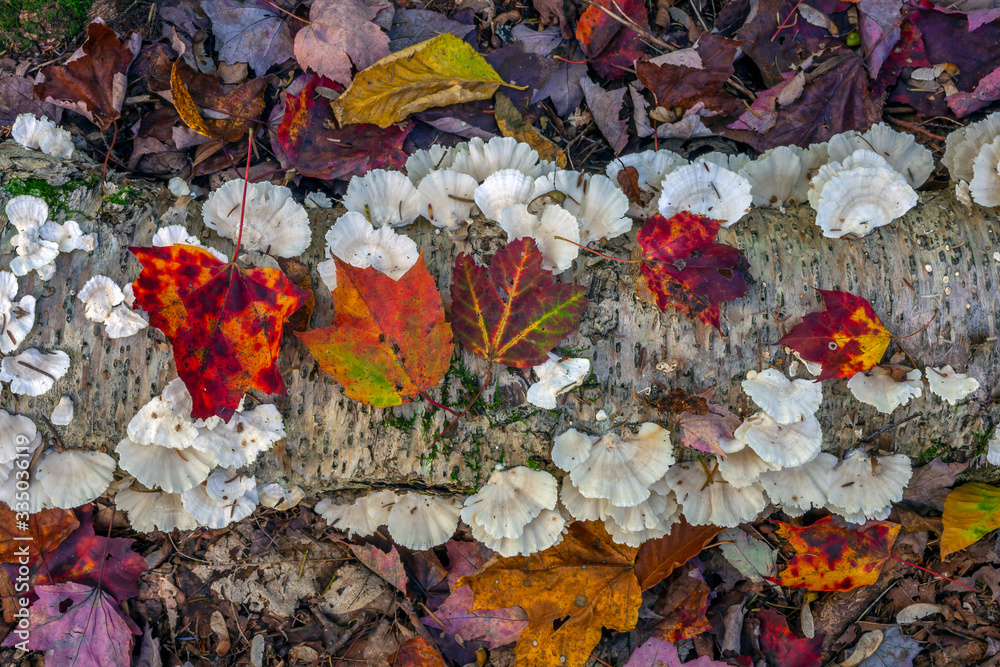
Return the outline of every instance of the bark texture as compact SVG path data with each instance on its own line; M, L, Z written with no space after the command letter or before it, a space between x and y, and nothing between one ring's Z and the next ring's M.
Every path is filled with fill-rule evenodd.
M867 298L894 335L913 333L939 313L927 330L900 342L919 366L948 364L979 379L982 387L968 400L955 408L928 393L885 416L853 399L843 380L825 382L820 416L827 450L839 452L858 444L860 439L916 413L920 416L871 440L870 445L915 456L934 448L963 460L983 448L979 437L997 421L998 321L1000 304L1000 226L996 210L964 209L948 191L921 194L920 204L904 218L860 240L823 239L811 209L756 210L721 235L721 240L743 249L755 281L746 297L723 306L723 334L671 312L663 313L636 297L637 267L583 254L561 279L586 286L591 300L581 327L559 350L592 359L594 376L552 412L520 404L531 374L495 367L482 405L435 443L435 434L451 417L423 402L380 411L345 398L336 382L322 372L296 337L286 335L280 365L289 395L272 398L285 417L286 444L260 459L257 478L298 484L310 492L356 484L404 484L469 488L485 477L497 461L520 465L534 456L547 463L552 436L571 426L595 430L654 419L672 429L666 417L636 397L681 388L695 393L718 385L714 400L745 416L756 410L738 387L746 372L774 365L785 369L796 360L774 343L805 314L823 308L815 288L846 290ZM66 444L113 451L133 414L174 376L170 347L152 328L128 339L108 340L101 325L86 320L76 292L91 276L103 273L123 285L137 277L140 267L127 247L148 244L158 226L182 223L207 244L229 253L233 244L201 226L199 201L180 211L162 185L109 179L133 190L129 205L115 206L78 181L100 176L101 167L81 158L65 163L8 143L0 146L0 185L16 185L34 177L63 187L60 195L71 217L97 236L97 251L59 256L56 278L45 284L34 275L20 279L21 291L39 298L36 327L22 348L63 349L73 359L70 371L46 396L17 398L4 389L0 407L41 420L64 393L76 406L75 420L61 431ZM405 230L421 247L448 307L451 267L457 252L474 250L483 263L505 242L505 234L490 223L477 222L465 237L454 239L421 221ZM457 354L446 382L429 394L459 408L468 401L486 370L484 361L463 352ZM323 255L324 235L341 211L312 211L313 244L301 259L310 269L318 297L312 327L326 326L332 319L331 299L314 270ZM633 233L605 244L603 250L619 257L639 257ZM0 268L10 264L12 225L0 226ZM610 415L610 421L594 421L600 409ZM896 342L886 356L901 355ZM799 363L798 376L809 377Z

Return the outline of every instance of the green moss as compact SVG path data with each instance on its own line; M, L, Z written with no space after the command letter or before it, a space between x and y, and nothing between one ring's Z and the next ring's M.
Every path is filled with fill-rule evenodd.
M55 186L42 179L34 178L29 178L22 180L12 180L0 188L5 196L12 197L27 195L38 197L44 200L50 209L50 216L63 211L70 213L81 213L67 209L65 201L71 193L81 187L93 187L96 183L96 175L81 181L72 180L62 185Z
M6 0L0 4L0 32L3 36L4 42L19 50L31 49L35 42L51 44L68 42L78 35L84 28L87 22L87 14L94 0L11 0Z
M379 422L379 425L384 425L395 428L407 434L413 430L417 419L416 415L407 419L401 416L394 415Z
M950 454L951 450L945 442L934 440L931 445L922 451L917 458L917 465L923 465L929 462L939 455L943 462L947 462Z
M122 188L106 198L106 203L122 206L128 205L139 191L135 188L129 186Z

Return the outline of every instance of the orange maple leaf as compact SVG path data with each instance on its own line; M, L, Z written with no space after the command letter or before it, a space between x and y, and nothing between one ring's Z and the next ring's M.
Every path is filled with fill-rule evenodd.
M150 314L150 323L162 331L172 345L178 373L192 396L194 406L192 417L202 419L216 415L228 421L232 417L244 394L253 387L267 394L285 393L285 386L277 367L283 322L309 299L309 293L289 281L281 271L270 269L243 269L232 262L223 263L204 248L178 244L167 247L130 248L144 268L133 286L136 303Z
M768 580L783 586L805 588L812 591L843 591L875 583L880 575L882 566L891 556L891 549L900 530L900 525L882 521L867 524L864 528L852 529L832 525L832 516L828 516L808 526L800 527L776 521L778 536L788 540L788 545L797 553L777 577L767 577Z

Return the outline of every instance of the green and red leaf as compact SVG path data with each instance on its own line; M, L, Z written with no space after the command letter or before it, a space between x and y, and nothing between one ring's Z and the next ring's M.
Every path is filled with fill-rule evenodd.
M453 327L456 337L465 347L490 361L513 367L524 368L539 365L547 359L547 353L579 326L587 301L582 286L555 282L551 272L542 269L542 256L532 239L524 238L512 242L494 256L489 269L477 266L469 255L461 254L456 258L451 291L453 306Z
M202 419L215 415L229 421L245 393L252 388L268 394L284 394L285 386L277 367L283 324L309 297L309 293L290 282L281 271L270 269L244 269L232 263L224 263L203 248L179 244L167 247L130 248L144 268L133 286L137 304L150 314L150 323L161 330L172 344L177 370L193 398L193 418Z
M892 337L866 299L847 292L819 290L827 310L806 315L800 323L776 343L787 346L798 352L804 360L822 364L822 370L818 380L853 377L857 373L867 371L879 363L888 347Z
M440 382L448 368L453 349L451 326L446 323L441 296L421 257L397 282L374 268L356 268L334 257L337 268L337 286L333 293L336 317L330 326L297 334L309 349L321 367L343 385L346 396L376 407L389 407L405 403Z
M670 305L689 317L718 328L720 315L719 304L742 297L747 291L749 264L738 249L715 241L721 222L684 212L667 219L660 215L655 215L647 219L636 236L643 253L640 269L662 312Z

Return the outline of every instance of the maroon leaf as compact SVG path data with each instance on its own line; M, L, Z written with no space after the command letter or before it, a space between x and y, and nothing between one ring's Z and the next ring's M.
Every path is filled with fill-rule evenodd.
M347 547L360 562L384 580L406 595L406 588L408 580L405 570L395 546L392 546L389 552L384 552L375 545L365 544L353 544L334 538L335 542Z
M900 28L903 0L860 0L857 4L859 16L859 30L871 76L875 77L901 36Z
M824 636L820 635L811 639L800 639L789 630L787 620L780 614L772 609L766 609L757 614L760 621L760 645L769 667L818 667L822 664L820 654Z
M31 113L37 116L47 116L53 121L58 123L62 114L62 108L39 101L33 90L33 82L30 78L11 75L0 79L0 126L7 126L12 125L18 115L25 113Z
M577 24L576 35L584 52L594 70L603 77L610 79L621 79L633 67L636 60L643 55L642 42L638 34L610 16L607 12L612 12L621 16L622 12L642 28L648 28L647 12L644 3L639 0L598 0L585 10Z
M734 72L733 62L740 46L740 42L709 33L703 33L694 47L683 52L675 52L636 64L636 73L639 79L653 94L657 105L669 109L679 108L688 109L701 101L707 108L729 112L740 103L735 97L722 91L722 86Z

